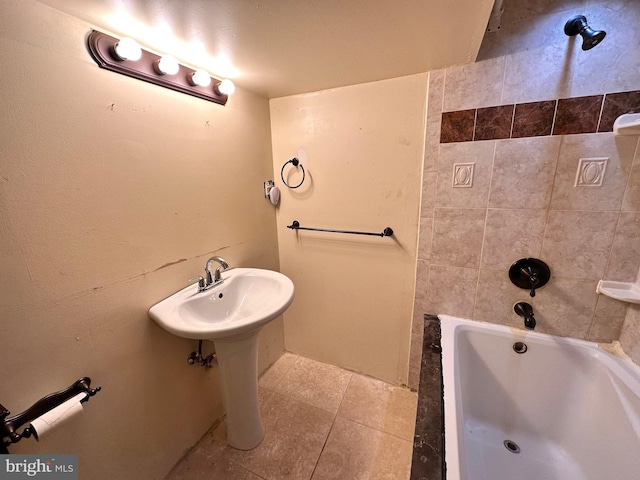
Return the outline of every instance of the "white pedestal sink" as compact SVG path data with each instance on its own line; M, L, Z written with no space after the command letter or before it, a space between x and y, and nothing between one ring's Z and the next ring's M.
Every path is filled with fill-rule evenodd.
M289 278L275 271L247 268L225 270L222 274L222 283L205 292L198 292L197 284L191 285L151 307L148 315L161 326L173 334L190 339L211 339L214 343L221 377L223 400L227 415L228 444L237 449L248 450L255 448L262 441L264 434L257 398L257 345L259 332L263 326L284 312L292 302L294 294L294 286Z
M230 337L222 338L214 340L217 358L221 376L223 399L227 416L227 442L230 446L242 450L250 450L259 445L264 437L264 429L261 419L258 402L257 381L257 348L259 329Z

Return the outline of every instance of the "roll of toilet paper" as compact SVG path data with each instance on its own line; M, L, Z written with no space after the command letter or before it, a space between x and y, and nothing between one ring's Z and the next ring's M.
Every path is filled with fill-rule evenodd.
M270 189L269 193L269 197L270 201L273 205L277 205L279 201L280 196L280 192L279 188L274 186Z
M80 414L83 410L81 402L87 395L87 393L81 393L77 395L32 421L30 425L36 439L39 440L53 429L64 423L71 418Z

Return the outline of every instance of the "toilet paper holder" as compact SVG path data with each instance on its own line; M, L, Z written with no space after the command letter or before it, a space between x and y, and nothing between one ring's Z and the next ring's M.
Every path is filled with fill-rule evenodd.
M8 454L7 447L13 443L16 443L23 438L30 438L34 432L28 425L22 432L16 432L20 427L31 422L42 415L76 396L77 394L85 393L88 395L80 401L83 403L100 391L102 387L91 388L91 379L88 377L82 377L65 389L60 391L49 394L39 400L22 413L9 417L10 412L0 403L0 436L2 439L0 446L0 454Z

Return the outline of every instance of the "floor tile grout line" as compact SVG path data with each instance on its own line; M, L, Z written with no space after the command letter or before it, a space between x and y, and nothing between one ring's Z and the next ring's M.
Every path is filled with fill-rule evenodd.
M354 376L352 372L347 371L349 374L349 381L346 386L343 393L335 413L334 414L331 425L328 432L313 469L310 479L311 480L313 477L317 468L330 436L333 430L336 420L339 416L340 407L346 395L346 393L351 383Z
M340 415L336 415L343 419L357 424L383 434L388 435L397 439L405 441L409 443L413 443L413 434L411 439L401 437L396 434L386 431L380 429L366 424L354 419ZM413 433L413 429L412 432Z
M338 366L327 363L290 352L286 352L295 357L295 360L290 368L283 374L281 379L271 388L264 387L259 385L259 387L266 390L304 404L324 411L335 416L343 400L351 380L356 373ZM305 399L298 397L286 390L283 386L285 384L286 376L293 368L293 365L297 364L301 359L310 361L321 365L330 367L348 375L349 381L346 386L335 410L312 403Z
M319 454L315 462L313 469L309 478L309 480L312 480L324 451L333 430L335 423L335 422L338 417L337 412L334 416L330 427Z
M268 367L263 374L268 372L284 355L288 354L294 357L294 361L291 364L280 376L274 383L273 391L277 392L278 387L283 383L287 375L300 360L301 356L293 353L285 351L272 365Z
M346 394L353 380L354 376L353 372L350 372L346 370L343 370L349 374L349 380L346 385L342 394L342 396L339 403L335 413L336 417L338 416L341 407L343 403L346 396Z
M252 475L257 477L262 480L270 480L266 477L262 476L262 475L257 473L252 470L246 468L236 463L229 461L240 468L245 471Z
M380 382L388 386L392 390L397 390L416 393L405 387L398 386L377 378L345 369L341 367L335 366L336 368L349 375L349 381L344 390L336 411L329 410L307 402L301 399L282 392L278 390L277 386L273 389L265 387L260 387L269 391L306 404L306 405L321 409L328 413L332 414L334 417L339 416L343 418L392 436L400 439L404 439L399 436L357 421L340 414L339 412L347 392L355 376L361 376L365 378ZM301 358L307 358L290 352L286 352L296 357L294 364ZM284 379L283 377L278 383L279 387ZM324 363L316 360L309 359L320 363ZM294 367L292 366L287 371ZM334 365L328 364L326 364L332 366Z
M332 422L330 427L328 431L321 450L314 464L314 466L309 479L310 480L314 473L318 463L334 424L337 413L334 414L333 413L321 408L314 405L309 404L299 399L290 396L280 392L265 389L276 395L278 395L290 400L301 403L308 406L321 410L327 413L333 414ZM226 459L232 464L258 477L262 480L273 480L272 478L266 477L260 474L229 457Z
M292 365L282 376L276 384L274 385L273 390L267 389L277 394L281 395L294 401L299 402L311 407L316 408L332 415L332 419L331 424L319 453L317 457L309 480L313 477L332 431L341 405L344 400L348 388L354 376L355 373L334 365L337 369L349 375L349 380L346 385L337 406L335 410L331 410L309 403L309 402L284 392L281 388L285 381L286 375L301 358L308 358L295 354L291 354L295 356L295 360ZM309 360L326 365L333 366L314 359L309 359Z
M411 439L408 440L392 433L377 428L346 416L340 414L340 408L344 400L347 391L353 379L356 374L352 373L351 377L347 386L344 393L337 411L335 415L360 425L385 434L395 437L395 438L407 441L411 443L413 440L413 434ZM394 389L411 391L402 387L395 386L384 381L363 375L365 378L369 378L374 380L379 381L390 387L392 392ZM410 392L413 394L417 397L417 392ZM414 422L415 425L415 419Z

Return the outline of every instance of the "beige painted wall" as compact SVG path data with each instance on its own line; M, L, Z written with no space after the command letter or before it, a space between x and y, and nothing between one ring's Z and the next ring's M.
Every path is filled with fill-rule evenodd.
M39 443L29 438L10 448L12 453L79 453L81 478L97 479L161 478L223 412L217 370L188 366L185 359L198 342L180 339L160 329L147 316L148 307L187 284L186 279L201 272L207 257L215 252L235 266L279 267L274 208L262 197L262 182L272 175L268 101L240 88L224 107L97 68L85 49L85 38L91 26L30 0L4 0L0 5L0 136L0 322L0 402L15 415L48 393L64 388L81 376L89 376L104 389L86 405L84 414ZM277 358L284 348L282 320L263 331L260 354L262 368Z
M516 301L530 301L538 321L537 331L604 342L619 339L628 305L594 293L599 278L633 282L640 263L640 158L636 137L616 137L608 133L439 144L441 112L640 89L640 54L632 46L640 42L637 26L640 21L639 2L624 0L590 2L583 12L593 27L608 31L606 39L592 51L581 51L579 42L564 35L562 25L576 12L559 2L544 9L524 0L506 2L500 32L486 35L477 63L430 72L425 161L413 338L411 386L417 384L423 313L443 313L514 326L523 326L511 308ZM509 282L507 271L513 261L530 255L547 261L552 272L552 280L533 299ZM610 157L603 187L580 191L572 186L580 157ZM454 189L450 186L453 162L476 162L473 189Z
M423 149L427 73L396 79L271 100L272 136L275 180L283 192L277 218L281 268L296 284L296 299L285 315L285 344L287 350L371 375L395 383L406 383L408 359ZM308 155L307 178L299 189L291 190L282 185L280 174L282 164L298 154L300 148ZM286 228L295 219L310 227L380 232L389 225L395 232L393 237L380 238L305 231L295 232ZM294 186L302 177L288 164L285 175Z

